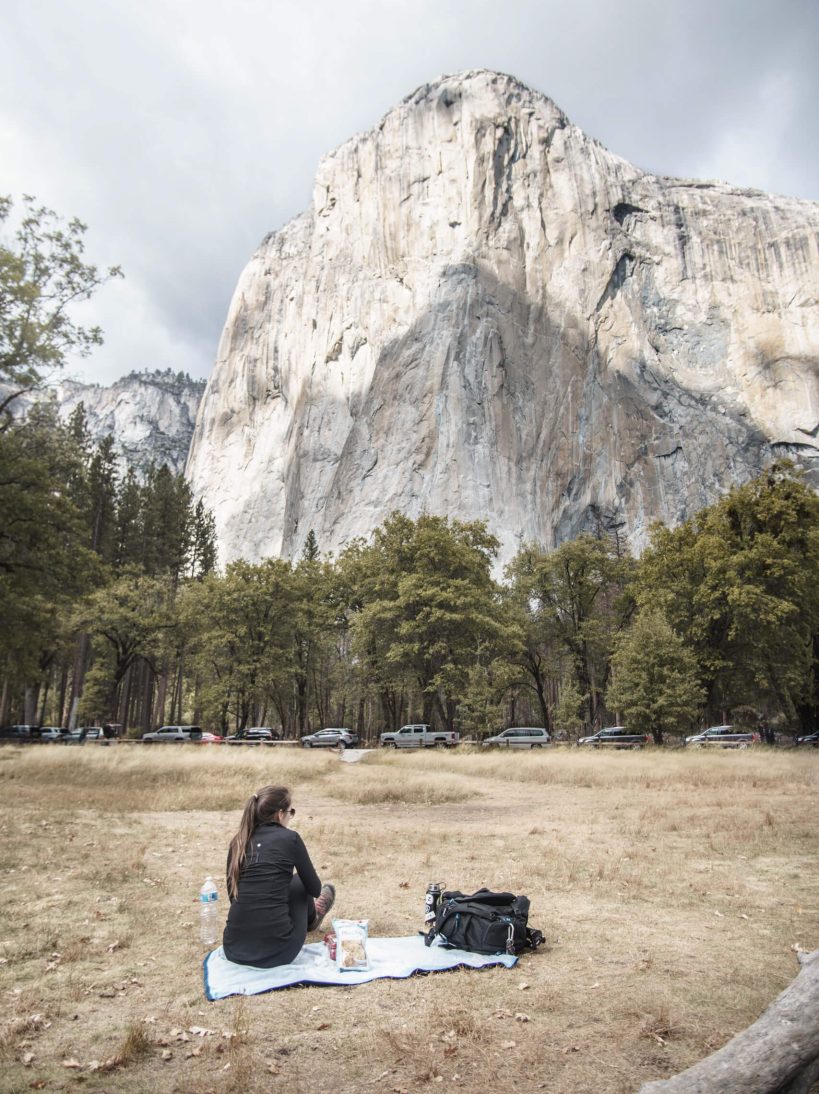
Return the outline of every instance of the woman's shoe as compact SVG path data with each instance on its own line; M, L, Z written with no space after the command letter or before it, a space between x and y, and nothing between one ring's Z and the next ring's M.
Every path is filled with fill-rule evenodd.
M331 909L334 903L336 894L335 887L330 883L326 883L322 885L321 892L315 903L316 914L314 919L308 926L308 931L316 931L320 929L325 917Z

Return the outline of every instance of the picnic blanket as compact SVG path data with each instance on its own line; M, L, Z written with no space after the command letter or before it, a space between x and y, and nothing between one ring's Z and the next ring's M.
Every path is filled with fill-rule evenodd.
M431 972L464 966L472 968L501 965L511 969L518 960L516 956L503 954L485 955L434 945L427 947L422 934L403 937L370 937L366 945L370 966L367 970L339 970L330 959L323 943L306 944L291 964L267 969L236 964L226 959L222 946L210 952L203 961L205 994L208 1000L214 1001L233 995L249 995L263 993L298 984L335 985L355 985L381 978L406 978L417 972Z

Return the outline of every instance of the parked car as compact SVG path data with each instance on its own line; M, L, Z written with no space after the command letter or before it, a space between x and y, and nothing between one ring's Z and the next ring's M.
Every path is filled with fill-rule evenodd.
M253 727L229 736L225 740L230 744L259 744L268 743L280 739L280 734L269 727Z
M277 740L281 739L281 734L276 730L270 727L249 727L245 732L248 738L259 740Z
M797 737L795 741L796 746L806 746L819 747L819 732L815 732L804 736Z
M202 732L198 738L198 742L204 744L221 744L224 740L223 736L209 732Z
M342 748L356 746L359 742L358 735L346 728L325 728L313 734L302 736L301 741L302 746L310 748L321 747L337 747Z
M88 741L95 741L101 743L108 743L102 728L97 726L83 727L79 727L67 734L63 734L58 738L62 743L71 744L78 744L82 745Z
M511 748L541 748L547 746L551 739L547 730L542 727L510 727L497 735L486 739L481 744L486 747Z
M459 733L450 731L434 730L427 724L410 724L402 727L396 732L390 731L380 734L379 742L382 747L405 748L434 747L450 747L456 745L459 739Z
M44 726L39 728L39 739L44 742L56 742L66 735L65 731L59 727L49 726Z
M4 727L0 733L1 737L19 740L28 740L34 738L39 728L37 725L19 724Z
M199 741L202 736L202 727L187 725L183 726L177 725L161 726L157 731L142 734L143 743L182 743L190 741Z
M740 748L745 749L760 741L760 734L750 731L743 731L731 725L722 725L709 728L702 732L685 738L685 746L702 747L713 745L725 748Z
M595 748L606 747L618 749L630 749L634 750L641 749L652 742L650 735L633 733L624 726L615 726L605 728L592 735L580 738L577 743L580 746L587 746Z

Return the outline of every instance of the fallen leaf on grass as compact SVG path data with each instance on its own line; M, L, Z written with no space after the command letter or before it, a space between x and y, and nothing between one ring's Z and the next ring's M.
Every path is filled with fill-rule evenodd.
M116 950L120 948L121 944L119 940L116 940L107 946L107 952L112 953L116 951Z
M316 1027L318 1031L326 1030L331 1028L330 1023L325 1022L320 1024Z
M516 1021L520 1022L525 1023L530 1021L530 1017L528 1014L521 1012L516 1012L514 1016Z
M518 985L518 990L523 991L528 990L530 986L527 982L523 982Z
M516 1042L513 1040L507 1040L509 1041L504 1041L500 1043L500 1048L508 1050L516 1047Z
M82 1064L74 1058L69 1058L62 1061L62 1066L67 1069L72 1069L76 1070L82 1068Z
M192 1057L197 1057L201 1055L201 1046L197 1046L190 1050L185 1053L185 1058L188 1059Z
M399 883L399 888L402 889L409 889L410 885L409 881L403 881Z
M452 1056L458 1052L458 1046L454 1044L447 1044L444 1049L444 1056L448 1057Z
M172 1053L168 1048L162 1051L161 1057L163 1061L168 1061L172 1059Z
M34 1054L31 1052L26 1052L22 1058L22 1062L24 1067L30 1067L34 1060Z
M511 1011L507 1009L501 1009L493 1013L493 1017L499 1019L510 1018L514 1016Z
M43 1089L48 1085L47 1080L42 1079L38 1080L35 1080L29 1083L29 1088L37 1090Z
M280 1074L280 1069L276 1063L272 1061L268 1061L267 1070L269 1074L276 1075Z

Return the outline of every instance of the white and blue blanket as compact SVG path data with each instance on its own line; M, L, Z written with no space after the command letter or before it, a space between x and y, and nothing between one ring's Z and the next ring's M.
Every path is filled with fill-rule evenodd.
M511 969L518 960L516 956L503 954L485 955L434 945L427 947L422 934L403 937L369 937L367 944L369 968L365 970L339 970L329 957L323 943L306 944L291 964L268 969L241 965L228 961L221 946L209 953L203 962L205 994L208 1000L214 1001L233 995L252 995L300 984L333 985L355 985L381 978L406 978L417 972L431 972L464 966L472 968L501 965Z

